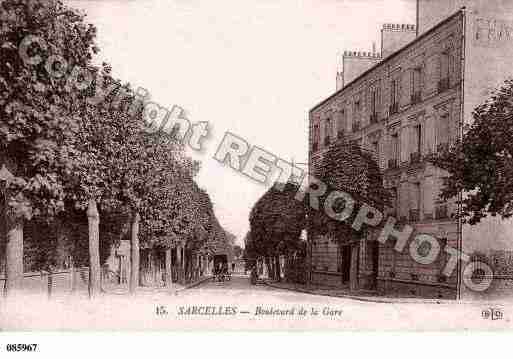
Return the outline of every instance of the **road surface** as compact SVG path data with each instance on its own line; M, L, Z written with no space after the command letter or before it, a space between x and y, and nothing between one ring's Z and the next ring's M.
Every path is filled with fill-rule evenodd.
M461 304L387 303L364 302L347 298L328 297L272 288L265 285L250 285L248 277L234 276L231 281L221 282L207 281L196 287L181 291L177 294L168 292L142 291L135 296L123 295L107 295L92 301L85 298L62 297L49 300L42 298L25 298L0 306L0 328L14 330L152 330L306 330L312 329L333 330L407 330L494 329L511 328L513 307L503 308L504 320L496 321L482 319L482 311L488 307L483 304Z

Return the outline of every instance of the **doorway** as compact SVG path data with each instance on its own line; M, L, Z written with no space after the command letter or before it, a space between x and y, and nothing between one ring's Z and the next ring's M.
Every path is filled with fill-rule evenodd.
M349 245L342 245L341 248L341 265L342 283L348 283L350 279L351 256L351 246Z
M369 246L371 249L372 271L372 281L371 285L374 289L377 285L377 279L379 272L379 242L377 241L369 241Z

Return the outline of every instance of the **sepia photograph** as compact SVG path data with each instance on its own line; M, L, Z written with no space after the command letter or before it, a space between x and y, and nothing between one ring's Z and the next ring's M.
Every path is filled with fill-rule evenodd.
M265 332L503 332L513 329L513 0L0 0L0 333L188 332L223 331ZM39 352L41 341L9 340L1 336L0 353Z

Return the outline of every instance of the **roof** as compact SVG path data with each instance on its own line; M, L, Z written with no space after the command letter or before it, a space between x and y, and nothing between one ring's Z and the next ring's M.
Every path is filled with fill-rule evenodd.
M434 32L440 27L451 21L458 16L464 13L465 7L463 7L452 15L443 20L422 34L417 37L412 41L406 45L389 55L381 61L364 72L348 84L328 97L312 107L310 110L310 112L325 104L327 102L353 85L368 74L375 70L380 66L384 65L388 61L397 56L404 51L415 44Z

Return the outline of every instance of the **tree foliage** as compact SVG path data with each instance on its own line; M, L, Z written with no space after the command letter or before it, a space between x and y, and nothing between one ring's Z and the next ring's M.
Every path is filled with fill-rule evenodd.
M7 0L0 3L0 51L2 60L0 64L0 148L4 162L14 177L9 180L4 190L8 206L16 217L30 218L33 214L47 216L52 216L63 209L65 193L63 182L67 172L75 165L77 157L76 140L79 127L76 109L76 92L73 87L66 86L67 76L60 77L50 76L44 61L36 65L27 65L19 55L19 46L26 36L37 36L46 42L46 48L34 47L28 50L32 56L39 56L43 59L53 56L60 56L66 60L70 68L74 66L87 66L97 49L94 40L96 33L94 26L85 24L84 16L66 6L60 1L25 1Z
M95 43L97 28L85 22L85 15L57 0L5 0L0 3L0 146L0 176L3 202L2 215L25 219L36 218L27 228L31 243L36 242L29 251L35 258L29 266L34 269L57 264L61 260L46 250L55 247L62 236L68 237L70 252L81 256L75 261L86 264L83 237L66 229L87 230L85 211L90 199L98 203L100 214L100 247L106 248L126 234L130 213L137 212L141 217L141 238L149 245L171 246L180 240L191 249L198 249L211 239L228 239L215 215L210 196L193 181L200 165L187 157L182 144L166 133L151 131L144 119L144 103L136 98L130 85L113 77L109 64L95 65L93 59L99 50ZM26 50L31 58L38 56L43 60L36 64L25 63L20 56L20 46L28 35L42 39L44 46L34 43ZM88 72L92 80L88 86L78 86L72 81L76 68ZM48 67L46 59L59 57L59 61ZM53 234L45 236L38 235L38 227Z
M346 241L361 238L361 233L357 233L351 226L360 206L364 203L382 211L389 200L389 192L384 189L382 176L379 167L371 153L362 149L358 146L344 140L332 144L324 155L320 167L315 174L319 180L327 186L327 190L320 200L319 210L308 206L309 228L320 234L327 234L339 241ZM355 200L355 206L351 214L346 220L342 221L329 217L326 213L324 203L329 194L335 191L345 192ZM343 198L339 198L330 204L336 214L343 211L347 203Z
M461 217L471 224L475 224L488 215L495 216L499 215L503 218L510 218L513 214L513 150L513 96L513 80L508 80L483 104L477 107L473 112L473 123L465 128L463 138L434 158L434 163L448 172L448 176L444 178L444 185L441 192L441 199L446 200L457 197L463 192Z
M296 184L292 183L281 184L277 183L272 187L256 202L251 211L249 219L251 236L248 235L246 247L248 252L253 251L263 256L280 254L291 248L295 248L299 240L300 235L306 224L306 209L303 202L296 200L295 196L299 188Z

